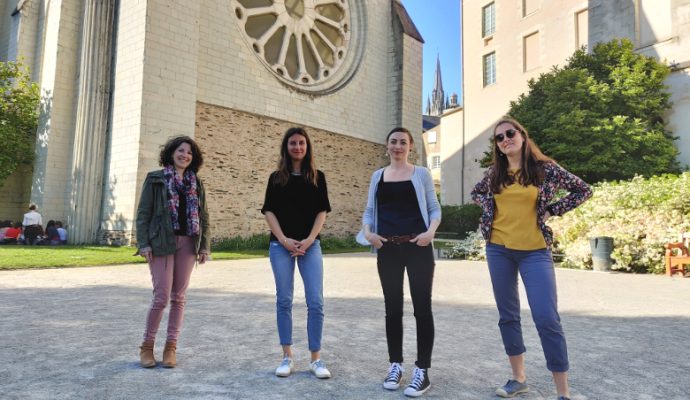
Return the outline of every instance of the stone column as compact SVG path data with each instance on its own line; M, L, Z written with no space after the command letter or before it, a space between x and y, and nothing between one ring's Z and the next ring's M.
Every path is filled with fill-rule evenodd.
M99 225L103 190L105 157L111 85L112 36L114 31L114 15L117 0L84 1L83 27L81 39L79 77L79 86L77 96L76 120L72 161L72 174L70 207L68 219L69 242L75 244L92 243L96 242Z

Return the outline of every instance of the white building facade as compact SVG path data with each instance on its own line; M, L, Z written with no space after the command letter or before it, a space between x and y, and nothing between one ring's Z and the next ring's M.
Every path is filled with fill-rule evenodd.
M471 189L484 173L478 162L488 148L491 131L495 122L508 112L510 102L526 91L528 80L548 71L554 65L563 65L566 59L578 48L585 45L591 48L597 43L617 38L627 38L633 41L637 52L655 57L671 66L673 71L667 80L673 106L666 116L669 131L680 138L676 143L680 153L678 159L682 165L690 165L690 0L462 0L463 96L463 125L458 142L459 147L447 150L446 154L461 154L461 171L442 170L442 183L462 177L462 188L450 202L469 202Z

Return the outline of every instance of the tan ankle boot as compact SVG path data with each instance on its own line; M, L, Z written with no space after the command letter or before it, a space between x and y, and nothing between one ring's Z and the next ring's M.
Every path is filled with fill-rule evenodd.
M174 368L176 365L176 342L166 342L163 354L162 366L166 368Z
M156 361L154 357L154 351L153 353L154 345L154 341L144 341L140 347L140 363L143 368L151 368L156 366Z

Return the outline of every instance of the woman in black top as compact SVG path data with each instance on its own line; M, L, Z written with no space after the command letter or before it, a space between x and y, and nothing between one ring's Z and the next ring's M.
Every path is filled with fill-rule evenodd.
M319 233L325 221L326 215L331 210L327 192L325 175L315 167L310 140L304 128L294 127L287 130L283 137L277 171L273 172L269 178L262 211L271 231L269 254L276 285L276 301L278 332L283 352L283 360L275 372L277 376L288 377L294 369L292 350L292 310L294 270L296 260L304 284L306 301L308 309L307 327L309 347L311 354L310 370L317 378L330 378L331 374L320 359L321 341L324 314L323 309L323 264L319 238Z

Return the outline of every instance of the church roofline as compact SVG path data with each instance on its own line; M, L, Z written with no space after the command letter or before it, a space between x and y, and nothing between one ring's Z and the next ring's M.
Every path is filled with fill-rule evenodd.
M393 8L401 23L403 28L404 33L408 35L422 43L425 43L421 35L402 3L398 0L393 0Z

